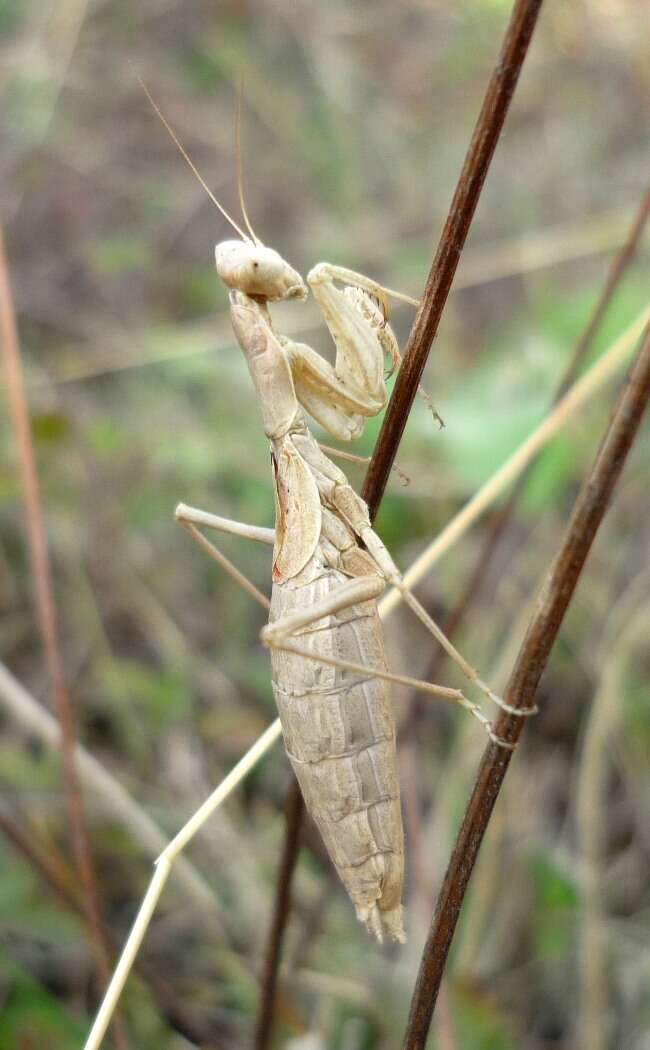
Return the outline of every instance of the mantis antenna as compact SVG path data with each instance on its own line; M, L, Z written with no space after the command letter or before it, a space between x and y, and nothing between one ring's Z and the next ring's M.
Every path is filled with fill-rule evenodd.
M138 81L150 104L186 162L212 202L245 242L262 246L262 242L255 234L246 209L243 187L241 139L241 110L242 86L239 87L235 129L238 191L242 214L250 236L243 231L218 200L199 171L158 105L140 74L136 73ZM421 301L392 289L383 289L389 296L412 305L419 306ZM429 396L420 385L418 391L440 426L444 428L444 422L436 410Z
M235 129L236 145L237 180L240 205L243 217L247 228L256 244L261 245L262 243L253 230L248 214L245 202L243 183L241 132L241 116L243 84L240 80L238 91Z
M230 224L245 241L250 243L251 239L240 227L221 204L209 187L178 138L176 134L159 107L141 76L136 73L139 82L151 106L170 136L193 173L213 203ZM244 210L246 222L255 242L259 243L252 230ZM241 193L241 182L240 184L240 195Z

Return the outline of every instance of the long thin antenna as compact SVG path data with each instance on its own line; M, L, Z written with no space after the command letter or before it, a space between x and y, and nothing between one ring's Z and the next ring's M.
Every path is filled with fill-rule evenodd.
M204 189L213 203L244 241L251 242L249 237L232 218L213 193L193 162L159 107L141 76L136 72L137 79L153 109L197 179Z
M236 139L236 155L238 188L241 211L247 228L256 244L261 245L262 243L254 232L247 212L244 195L243 183L241 135L241 116L243 87L243 83L240 79L238 90L235 131Z

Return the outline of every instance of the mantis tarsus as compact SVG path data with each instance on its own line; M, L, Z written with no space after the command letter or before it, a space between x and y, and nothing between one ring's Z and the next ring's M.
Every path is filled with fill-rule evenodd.
M153 106L213 201L242 238L219 243L215 248L216 272L229 289L232 326L248 365L259 402L265 434L270 441L276 504L275 530L242 524L179 504L176 519L271 613L261 639L271 651L274 690L281 717L285 746L306 801L359 917L380 941L385 935L402 942L403 837L396 760L395 729L387 683L402 683L468 707L498 746L512 747L496 737L480 708L460 691L387 671L377 600L388 583L399 589L405 602L476 687L497 704L503 704L446 637L405 584L393 560L370 523L367 507L307 428L303 408L333 436L346 441L360 436L366 419L379 413L386 404L385 355L394 369L400 358L396 339L387 320L387 299L396 295L368 277L323 262L311 269L306 281L274 250L262 244L252 229L240 194L248 234L241 230L212 195L143 84ZM181 830L157 862L155 873L86 1045L87 1050L98 1048L173 862L227 793L227 780ZM333 366L306 344L293 342L275 331L267 304L286 299L304 299L311 288L337 349ZM199 525L273 546L273 589L270 601L209 542ZM254 764L254 748L246 757Z

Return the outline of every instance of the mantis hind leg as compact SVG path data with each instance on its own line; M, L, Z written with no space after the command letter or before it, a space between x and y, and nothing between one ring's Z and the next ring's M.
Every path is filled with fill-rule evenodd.
M534 714L536 709L513 710L483 680L475 669L456 648L405 583L389 552L371 525L367 506L361 497L352 489L344 475L328 462L315 444L303 440L298 444L302 454L325 478L323 495L331 508L361 540L367 554L376 567L379 577L399 590L404 601L470 681L489 699L504 710L522 717ZM465 706L474 707L469 701Z
M405 675L394 673L381 666L372 666L313 651L294 641L301 630L314 624L325 617L333 615L353 605L369 601L376 601L386 587L386 581L382 574L350 578L312 606L282 617L264 627L261 632L261 638L264 644L270 648L292 654L317 663L337 668L356 674L375 677L397 684L404 685L448 701L454 702L467 709L481 724L493 743L506 749L511 749L513 745L495 736L490 722L478 705L465 696L461 690L440 685ZM482 684L472 669L463 661L468 676L477 684Z

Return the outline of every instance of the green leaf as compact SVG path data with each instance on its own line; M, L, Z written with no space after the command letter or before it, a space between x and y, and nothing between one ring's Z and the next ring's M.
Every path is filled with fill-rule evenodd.
M80 922L76 916L51 904L49 899L42 896L43 884L29 865L21 858L0 845L0 917L5 928L23 932L28 936L46 939L54 943L79 939Z
M70 432L69 420L66 414L61 411L53 410L52 411L33 414L31 418L32 429L35 441L44 444L56 444L65 440Z
M109 457L126 448L129 443L128 435L123 430L119 423L110 418L106 417L91 422L86 432L91 446L98 455Z
M500 1016L497 1005L492 996L482 996L479 989L470 985L455 984L453 988L454 1017L458 1043L465 1050L515 1050L515 1042L509 1033L506 1018Z
M3 1000L0 1015L0 1050L16 1050L20 1047L45 1047L49 1050L65 1050L82 1045L88 1024L72 1016L59 1000L39 983L4 950L0 948L0 972L3 988Z
M535 939L537 943L536 950L541 957L547 959L555 959L566 956L569 952L574 941L574 922L580 898L579 889L574 879L547 854L538 853L530 860L530 867L536 899L533 911Z
M141 712L150 723L162 728L181 723L188 718L192 707L192 696L181 674L169 668L161 669L133 659L120 659L116 664L117 675L116 680L122 693L128 695L132 702L139 705Z

